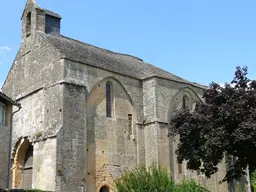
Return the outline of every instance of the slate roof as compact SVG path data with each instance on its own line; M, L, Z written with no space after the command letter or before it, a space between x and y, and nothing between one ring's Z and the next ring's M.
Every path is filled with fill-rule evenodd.
M146 79L152 77L158 77L174 81L188 84L196 86L205 89L205 86L190 82L173 74L163 70L143 61L143 60L136 57L125 54L118 53L114 52L101 48L78 41L64 36L54 36L50 35L40 32L37 33L45 40L46 40L60 52L62 58L68 59L74 61L93 66L128 76L136 78L141 80Z
M45 12L46 15L47 13L47 15L61 19L61 16L59 14L49 10L39 7L36 7L39 9Z
M6 101L11 104L16 106L20 106L20 104L19 104L15 101L13 100L2 92L0 90L0 98Z

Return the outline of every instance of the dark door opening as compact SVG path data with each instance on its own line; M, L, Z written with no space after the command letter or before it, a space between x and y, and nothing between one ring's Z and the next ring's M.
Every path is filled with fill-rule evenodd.
M107 186L103 186L102 188L101 186L100 192L110 192L109 188Z
M28 149L24 160L23 175L23 189L30 188L32 188L32 181L33 165L33 146L31 145Z

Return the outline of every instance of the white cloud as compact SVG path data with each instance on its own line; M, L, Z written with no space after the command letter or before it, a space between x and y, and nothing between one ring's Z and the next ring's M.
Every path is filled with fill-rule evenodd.
M3 61L5 56L6 56L6 53L11 51L11 48L7 46L0 46L0 65L1 65Z
M225 83L219 83L220 86L224 88L225 87Z
M0 46L0 52L6 52L11 51L11 48L7 46Z
M1 65L4 61L5 59L5 55L6 53L11 51L11 48L7 46L0 46L0 67ZM1 90L1 89L3 85L4 82L2 81L0 81L0 92ZM1 76L3 74L1 73L0 73Z
M12 50L11 49L11 48L7 46L0 46L0 60L3 55L4 57L4 54Z
M217 83L223 88L225 88L225 85L226 83ZM230 87L235 87L235 84L227 83L229 84L232 86Z

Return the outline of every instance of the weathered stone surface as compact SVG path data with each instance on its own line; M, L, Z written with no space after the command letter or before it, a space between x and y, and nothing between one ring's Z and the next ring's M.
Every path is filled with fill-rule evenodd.
M8 167L8 163L9 151L9 147L10 131L9 127L2 125L0 125L0 147L1 145L0 152L0 187L7 187Z
M56 148L57 150L56 143L56 138L52 138L45 140L34 144L34 148L33 175L33 186L42 190L55 191L56 177L56 170L57 172L56 163Z
M1 124L0 122L0 188L6 188L7 186L8 171L9 153L10 134L11 124L10 124L12 108L12 105L5 101L0 98L0 102L5 104L5 119L4 124Z

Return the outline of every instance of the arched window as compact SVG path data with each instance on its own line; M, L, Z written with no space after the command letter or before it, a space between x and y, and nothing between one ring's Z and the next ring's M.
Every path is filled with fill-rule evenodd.
M30 145L26 153L25 160L24 158L23 174L23 189L30 188L32 187L32 180L33 164L33 147L34 146Z
M190 108L189 104L190 106L189 101L189 97L186 95L184 95L182 99L182 108L185 109L189 109ZM181 174L182 174L183 170L183 164L182 163L178 163L178 173Z
M104 187L101 187L99 192L110 192L110 189L106 186L102 186Z
M111 117L112 106L111 105L111 85L110 83L106 83L106 117Z
M26 20L26 35L29 36L30 36L31 32L31 13L30 11L27 15Z

